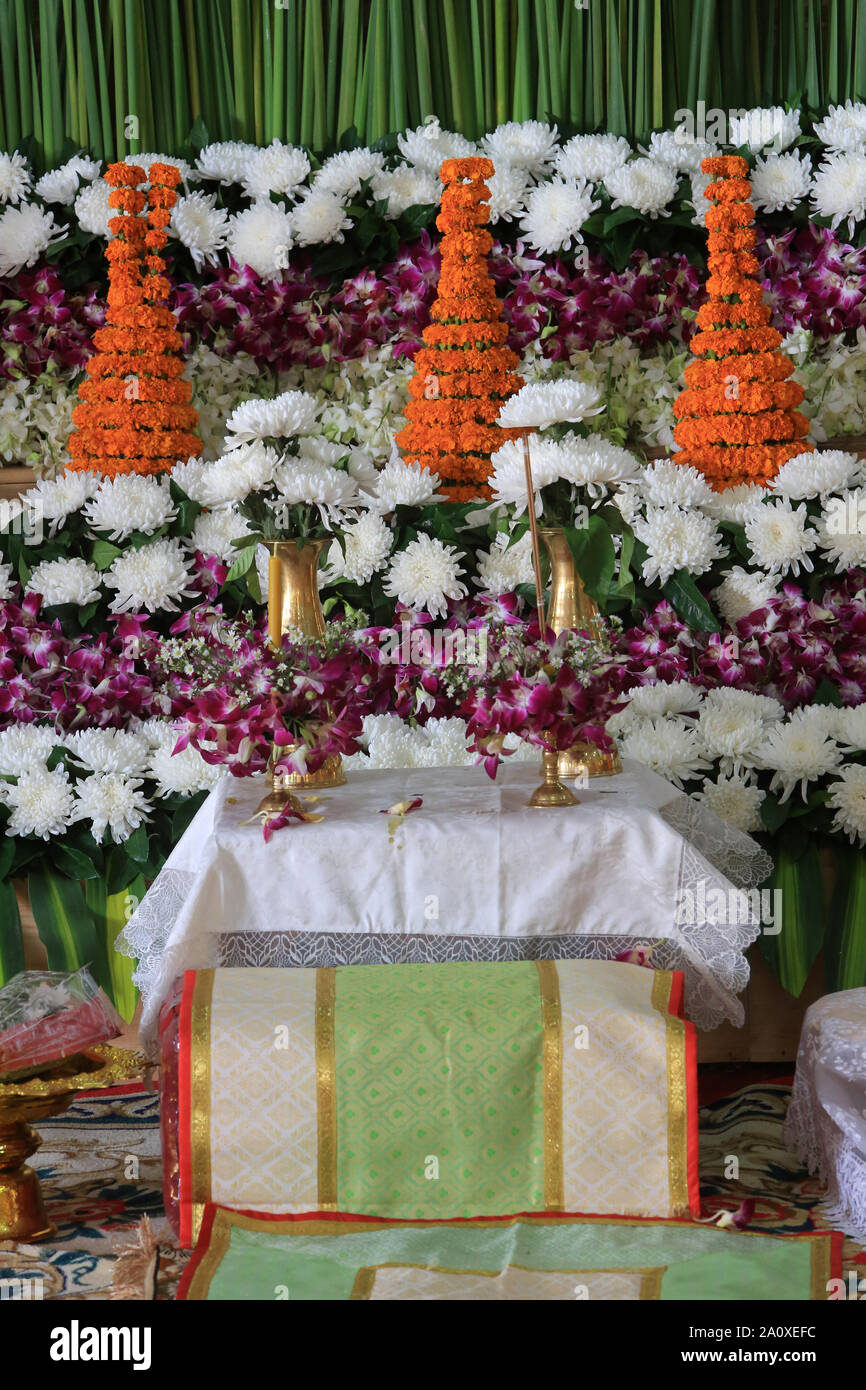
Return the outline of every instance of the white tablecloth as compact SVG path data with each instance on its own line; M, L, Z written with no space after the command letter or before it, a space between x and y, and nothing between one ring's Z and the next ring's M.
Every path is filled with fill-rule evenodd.
M179 972L218 964L315 965L375 960L536 958L548 955L609 957L639 942L663 940L652 962L686 971L686 1012L702 1027L743 1019L737 995L749 978L743 951L759 932L753 915L737 923L684 920L683 900L704 901L709 891L736 887L754 887L768 871L768 858L750 838L730 829L639 763L627 762L623 773L580 789L578 807L539 811L526 805L540 772L533 764L505 765L492 782L479 766L351 772L346 786L326 791L308 808L323 813L322 822L291 825L265 845L259 823L247 824L264 792L263 779L227 779L212 792L125 929L119 949L140 959L136 976L144 999L143 1039L152 1041L159 1005ZM384 808L420 795L424 804L392 833Z

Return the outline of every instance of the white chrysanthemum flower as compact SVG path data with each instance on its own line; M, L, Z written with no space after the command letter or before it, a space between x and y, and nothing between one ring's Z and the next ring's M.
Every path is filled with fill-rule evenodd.
M251 161L260 154L260 147L247 142L230 141L213 143L201 149L196 160L196 169L200 177L220 182L224 186L242 182Z
M308 435L314 430L321 408L321 402L305 391L285 391L273 398L256 398L242 403L233 410L226 423L227 442L233 447L256 440L271 438L280 439Z
M149 816L149 803L141 790L142 782L117 773L108 772L93 774L77 784L76 790L78 818L90 821L92 834L97 843L101 843L106 830L110 830L112 840L117 844L124 842Z
M266 198L272 193L280 195L293 195L310 173L310 161L303 148L282 144L276 137L269 146L258 150L247 161L242 177L244 190L252 200Z
M788 111L778 105L770 108L754 108L730 119L729 134L729 143L734 147L748 146L752 153L756 154L772 143L777 151L786 150L800 135L800 110Z
M35 185L35 192L46 202L68 205L73 203L78 192L80 184L89 182L96 178L100 171L100 162L77 154L65 163L43 175Z
M344 232L353 225L339 196L324 189L310 189L297 204L291 214L292 228L296 244L302 246L345 241Z
M24 200L31 186L31 173L26 158L17 152L10 153L0 152L0 204L17 204Z
M100 599L102 595L100 573L95 566L86 562L83 558L75 557L42 562L33 568L26 586L26 591L41 594L46 605L73 604L83 607Z
M833 709L832 733L842 747L851 751L866 751L866 703L855 706Z
M623 755L644 763L657 773L681 788L684 781L697 778L701 772L709 769L710 765L705 758L697 735L691 725L675 717L642 720L627 730L622 738L620 749Z
M751 200L756 209L768 212L794 209L800 201L808 196L811 185L811 160L808 155L800 156L796 151L783 154L773 154L757 159L750 176L752 193Z
M701 164L704 159L720 154L718 146L706 140L695 136L682 127L671 130L655 132L651 135L649 147L638 146L643 154L666 165L678 174L696 175L701 172Z
M55 731L54 726L39 724L20 724L8 726L0 732L0 776L20 776L31 771L46 760L54 747L66 743L69 737Z
M739 773L745 765L754 766L763 744L766 726L759 714L734 707L705 702L700 712L697 728L707 754L714 760L719 760L721 771L726 774Z
M428 719L426 724L414 732L419 745L416 765L429 767L450 766L472 766L475 762L475 754L470 751L467 746L465 721L454 716Z
M829 450L797 454L787 461L768 485L772 492L795 501L824 497L831 493L843 491L860 478L861 465L857 455L839 450Z
M527 507L527 485L522 441L509 440L491 455L492 472L489 481L494 502L499 505L507 505L513 507L515 515L520 515ZM540 490L556 480L559 475L560 453L553 441L545 441L534 435L530 442L533 485L535 490L535 510L538 515L541 511Z
M497 419L497 424L505 428L517 428L539 430L559 422L579 422L588 416L597 414L604 410L604 404L599 402L599 392L597 387L578 380L561 379L553 381L528 383L504 403Z
M101 178L83 187L75 198L73 209L79 226L85 231L108 240L112 235L108 225L109 220L119 215L119 210L110 206L109 199L111 189Z
M705 197L706 188L712 180L712 176L700 172L691 176L691 197L688 201L688 205L692 207L695 214L692 220L692 224L699 227L706 227L706 213L712 205L711 201Z
M710 496L700 504L702 509L719 521L727 521L743 524L747 515L751 514L755 509L760 507L764 499L768 494L766 489L760 485L744 483L716 492L711 489Z
M840 495L827 498L819 521L818 542L827 559L835 562L836 573L863 566L866 562L866 486L845 490Z
M637 485L643 498L653 506L680 506L685 508L708 507L715 495L703 475L692 466L681 465L669 459L658 459L644 466L637 477Z
M481 143L483 151L493 162L495 167L507 164L513 167L522 168L535 177L545 174L555 158L558 148L558 128L536 120L528 120L523 122L510 121L499 125L495 130L484 136Z
M276 278L288 265L288 254L292 244L292 224L290 215L281 207L269 201L260 200L230 219L227 235L228 250L237 263L248 266L263 278Z
M379 477L379 470L376 466L370 453L365 449L359 446L349 447L345 465L348 472L357 482L361 491L368 495L371 506L376 496ZM301 450L311 441L301 440ZM346 446L339 446L345 451Z
M456 600L466 595L467 589L458 577L464 572L457 562L464 557L455 548L425 534L421 534L393 558L384 587L385 593L406 606L438 616L446 615L448 599Z
M318 463L326 464L332 467L342 467L344 463L348 461L349 446L328 439L321 436L309 435L299 439L298 457L302 459L310 459ZM357 477L347 466L346 470L353 477Z
M814 175L812 187L812 203L816 212L831 219L831 225L834 231L842 221L846 221L849 235L853 236L856 224L866 218L866 153L860 152L830 153Z
M273 482L279 460L276 451L257 440L230 449L215 462L203 463L197 460L175 466L171 474L186 494L205 507L215 508L243 501L250 492L264 490Z
M737 565L723 573L722 583L713 592L713 596L725 621L732 626L741 619L766 606L770 599L778 592L779 575L767 575L759 571L750 572Z
M17 581L17 577L13 573L13 566L9 563L0 564L0 602L6 602L11 596L14 586Z
M660 216L670 216L668 205L676 195L678 180L676 173L667 165L657 160L643 157L610 171L604 181L612 200L611 208L630 207L654 219Z
M168 480L162 477L134 474L120 474L104 479L82 510L90 527L94 530L108 533L112 541L126 540L134 531L151 535L176 516L176 508L171 498Z
M781 702L772 697L731 687L719 687L708 690L705 697L707 705L713 708L740 715L748 719L756 717L767 723L773 723L783 718L784 710Z
M378 512L364 512L356 521L345 528L343 534L345 554L337 541L332 542L328 552L326 565L322 569L323 583L332 584L341 579L348 579L360 585L368 583L375 572L382 568L391 550L394 538L393 534Z
M706 808L726 823L743 832L750 833L762 829L760 810L766 794L758 785L752 784L735 774L729 777L721 776L715 781L704 779L701 791L693 794Z
M526 198L526 209L520 221L521 228L529 244L538 251L550 254L584 242L580 228L601 204L593 198L591 186L584 182L566 181L558 177L545 181L533 188Z
M634 534L647 546L648 554L642 565L643 578L648 583L658 582L663 585L678 569L685 569L690 575L700 575L709 569L716 559L724 557L725 546L714 520L703 513L678 506L656 507L649 506L644 518L636 517L633 523Z
M593 433L584 438L572 434L564 436L559 442L540 441L541 450L550 467L556 467L556 476L578 487L586 487L591 498L598 499L606 495L609 485L634 477L640 466L637 457L628 450L613 444L602 436ZM533 450L533 465L536 450L537 446Z
M59 767L50 772L44 765L21 772L16 785L7 784L2 790L2 798L12 810L6 829L7 836L32 835L47 840L61 836L78 817L76 803L66 770Z
M44 210L32 203L26 203L18 207L7 207L0 219L0 275L9 276L33 265L55 241L63 238L68 227L55 225L53 213Z
M80 510L96 491L101 481L101 474L66 470L54 478L40 477L28 494L27 500L30 505L41 510L42 517L51 523L51 534L54 535L68 516Z
M809 524L805 502L793 509L789 497L766 502L744 519L746 536L755 564L767 572L798 575L801 567L811 573L813 566L809 553L818 542L818 534Z
M821 121L814 124L815 135L821 143L833 150L845 152L862 150L866 141L866 103L848 100L842 105L830 105L827 113Z
M194 524L191 539L192 547L205 556L215 556L230 565L238 556L238 550L233 543L250 534L250 525L235 506L230 505L213 510L200 513Z
M493 224L500 220L511 222L522 211L528 190L533 186L525 170L507 165L502 165L486 182L490 191L489 210L489 222Z
M703 690L689 682L681 680L668 682L659 680L636 688L629 692L629 702L627 709L631 717L656 718L671 715L678 715L696 711L700 705L704 695Z
M218 263L220 251L225 248L228 230L228 214L225 209L216 207L216 194L208 194L198 191L178 199L171 213L171 225L173 232L190 252L196 268L201 271L206 264L214 266Z
M424 169L410 164L401 164L392 170L385 170L374 174L371 185L373 198L377 202L387 202L386 216L391 219L397 218L410 207L421 205L437 205L440 199L442 187L438 177Z
M180 543L176 540L160 539L144 545L136 550L128 550L114 560L105 578L106 584L117 591L110 608L116 612L138 612L177 611L181 597L195 597L196 590L192 587L192 574Z
M509 546L509 536L503 532L497 533L489 551L478 551L476 557L479 581L478 587L481 592L495 597L515 591L520 584L532 584L534 580L530 532Z
M341 198L355 196L360 192L361 182L370 180L384 169L385 161L383 153L365 147L337 153L328 158L314 177L313 185L315 189L332 193Z
M156 783L158 797L167 797L172 795L191 796L203 790L210 790L228 773L224 765L213 765L206 762L198 751L190 745L176 754L171 751L178 735L172 730L169 738L151 750L147 765L147 776Z
M612 170L626 163L632 153L630 144L625 137L608 134L593 135L576 135L566 142L557 153L554 163L555 171L566 179L579 180L584 179L593 183L603 181Z
M799 782L802 795L806 800L808 783L825 775L836 767L842 759L842 753L835 742L820 725L807 718L799 718L795 712L787 721L780 723L766 731L759 765L774 772L770 785L772 790L781 789L780 802L786 802Z
M850 764L840 768L837 775L838 779L828 783L827 807L834 812L833 829L847 836L852 844L856 841L866 846L866 765Z
M456 133L441 128L438 118L431 118L418 127L406 131L397 137L398 148L406 161L438 179L441 163L447 159L468 157L475 154L477 150L475 143Z
M279 494L275 508L288 507L302 503L316 504L326 519L338 517L344 509L358 506L361 500L356 482L348 473L312 459L299 458L287 458L280 464L275 475L275 484Z
M376 486L376 499L378 507L384 512L392 512L397 505L424 506L436 497L440 480L439 475L415 462L405 463L395 449L385 466L379 471Z
M104 773L108 772L134 776L143 772L148 758L148 742L140 731L89 728L65 736L65 743L78 763L92 772Z

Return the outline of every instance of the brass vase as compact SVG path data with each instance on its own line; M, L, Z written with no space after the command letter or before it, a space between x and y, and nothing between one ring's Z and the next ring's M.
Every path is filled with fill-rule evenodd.
M557 637L562 630L584 630L594 634L601 629L601 618L596 604L586 593L575 567L573 556L562 527L541 527L540 532L550 559L551 569L550 593L546 622ZM619 755L615 749L609 754L589 742L579 741L569 749L559 754L559 779L571 779L614 775L622 771Z
M330 542L329 538L309 540L299 543L291 539L265 542L269 552L268 575L268 624L270 645L279 651L283 635L290 630L312 638L324 638L326 625L318 590L317 575L320 553ZM276 755L272 749L267 773L271 789L258 808L273 814L284 805L293 791L336 787L346 783L340 754L330 755L318 771L311 773L275 773ZM280 752L289 755L292 746L285 746Z

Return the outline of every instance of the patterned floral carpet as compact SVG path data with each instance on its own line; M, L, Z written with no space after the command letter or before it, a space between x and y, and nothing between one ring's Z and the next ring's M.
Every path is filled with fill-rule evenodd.
M127 1295L172 1300L188 1254L176 1250L163 1213L160 1179L158 1100L154 1093L135 1091L79 1100L67 1113L39 1126L44 1143L31 1163L40 1173L50 1217L59 1228L52 1244L30 1247L0 1243L0 1278L43 1275L44 1297L80 1300ZM745 1197L756 1199L750 1229L770 1233L793 1233L828 1227L820 1212L821 1188L783 1147L782 1124L790 1092L788 1085L752 1083L701 1108L701 1184L704 1218L737 1209ZM138 1248L138 1231L142 1216L152 1222L156 1251L128 1259L123 1271L126 1293L111 1288L124 1253ZM866 1248L846 1239L843 1257L844 1269L866 1277Z

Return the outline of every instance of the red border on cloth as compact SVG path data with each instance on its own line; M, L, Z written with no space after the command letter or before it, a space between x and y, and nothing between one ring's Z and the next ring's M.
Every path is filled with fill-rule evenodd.
M208 1202L205 1206L197 1243L179 1281L175 1300L185 1300L194 1275L209 1247L213 1223L217 1210L224 1210L264 1222L283 1224L313 1220L345 1225L364 1222L415 1228L498 1222L553 1220L565 1222L576 1220L605 1224L649 1224L693 1226L690 1218L624 1217L607 1214L548 1212L526 1212L492 1216L416 1219L374 1217L367 1214L314 1210L302 1213L275 1213L233 1208L220 1204ZM842 1278L842 1258L844 1235L840 1232L832 1232L830 1242L830 1278ZM801 1240L829 1234L825 1231L817 1230L809 1233L777 1234L778 1239ZM765 1232L769 1237L777 1233Z
M683 1017L684 995L684 974L680 971L673 971L668 1007L668 1013L682 1020L685 1031L685 1063L687 1139L686 1154L689 1210L694 1218L700 1217L701 1209L699 1174L699 1163L697 1041L695 1025Z
M196 982L196 971L188 969L185 973L178 1027L179 1033L178 1066L178 1150L179 1172L179 1244L187 1248L193 1244L191 1125L191 1023L193 996Z

